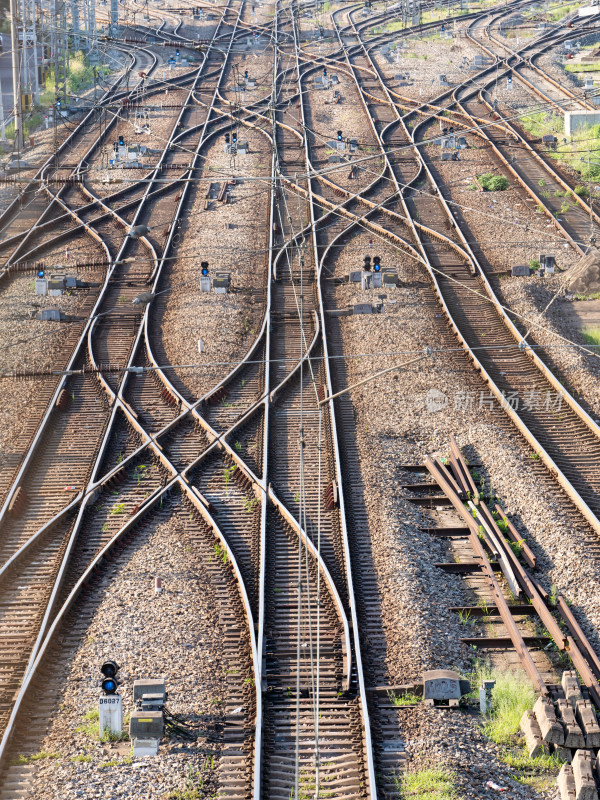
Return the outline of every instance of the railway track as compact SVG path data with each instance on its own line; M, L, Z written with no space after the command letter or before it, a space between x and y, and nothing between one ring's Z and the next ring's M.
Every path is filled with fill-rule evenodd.
M114 399L119 380L111 388L112 376L105 378L100 367L98 377L86 375L69 382L67 400L72 404L68 414L61 414L61 407L51 407L48 417L53 422L37 433L37 464L28 459L33 465L32 485L20 483L19 496L24 497L29 489L29 497L19 509L19 517L5 517L4 584L5 598L11 598L5 614L6 635L10 637L10 644L4 651L4 721L11 708L10 699L14 694L36 650L31 644L37 636L38 647L52 616L53 605L66 597L93 555L110 539L110 526L99 521L97 512L86 535L85 545L74 559L67 560L76 536L72 526L77 499L65 507L60 484L64 485L65 470L53 467L56 446L66 448L65 453L81 453L82 457L74 460L73 465L80 473L71 472L77 487L86 487L91 463L104 456L102 440L111 416L115 416L119 406L114 404L111 412L107 394ZM97 312L81 340L87 351L80 347L71 361L72 367L111 361L126 362L140 324L130 313L114 313L125 293L134 296L141 290L135 288L128 291L122 287L104 292L104 306L96 306ZM126 237L117 255L117 264L111 271L111 277L117 277L121 258L121 279L126 279L141 245ZM14 579L21 581L25 576L33 584L47 587L24 612L20 599L22 593L12 588ZM152 189L152 181L147 186L134 218L134 223L144 224L143 206ZM158 255L150 243L145 242L150 257L147 277L152 275L152 265L157 266ZM15 623L19 619L19 637L14 637ZM104 332L96 329L99 318L104 324ZM14 571L15 557L19 564L19 574ZM96 427L94 436L89 426L94 420ZM177 123L171 136L179 136ZM39 482L39 474L45 474L44 483ZM30 464L26 463L21 468L22 475ZM170 138L163 156L169 152ZM13 578L8 578L12 566ZM83 456L88 446L92 449ZM31 537L36 540L31 547ZM62 579L70 572L67 580Z
M408 209L412 219L419 219L419 238L424 257L429 264L434 282L454 328L465 343L474 360L500 399L515 391L520 398L526 390L562 391L560 386L542 362L515 347L521 337L509 320L494 309L495 295L449 208L436 180L435 166L427 161L422 147L415 147L413 151L418 158L416 175L406 176L406 164L394 164L395 154L388 155L398 188L413 186L424 173L428 179L431 194L439 196L439 203L433 203L424 191L407 192ZM569 425L563 430L551 410L542 410L535 414L521 411L521 432L529 432L529 441L546 461L593 527L597 526L598 485L596 481L598 451L598 427L585 411L577 405L570 404ZM403 131L405 144L413 141L417 144L428 136L427 123L410 113L402 118L381 81L380 90L381 100L368 111L378 121L373 130L394 131L394 148L400 143L398 130ZM493 334L493 341L505 343L506 356L491 352L485 357L485 336ZM361 72L355 72L355 76L366 74L367 69L377 75L377 71L365 48ZM577 464L578 449L571 437L575 431L581 438L585 454ZM432 231L446 231L442 236L422 236L422 224ZM372 97L375 90L370 82L362 93ZM410 134L406 123L415 121ZM477 341L475 330L481 324ZM470 115L469 122L473 124L475 115Z
M377 654L370 653L362 665L366 642L384 642L384 634L377 619L377 585L357 567L371 558L367 524L361 499L348 489L359 481L353 418L349 397L326 401L345 384L343 360L332 367L327 357L343 350L339 327L326 319L323 302L323 273L332 248L358 226L381 232L428 267L443 305L471 354L486 330L512 348L499 366L496 352L478 353L482 373L501 397L503 390L522 391L532 381L556 387L542 365L514 347L519 337L485 297L494 299L474 256L440 196L433 202L411 188L423 177L435 185L435 166L415 147L408 162L392 152L415 143L429 122L412 112L402 116L350 15L346 28L335 27L346 65L370 122L372 141L381 149L377 167L359 189L322 169L305 85L327 56L311 64L300 58L295 6L278 5L272 27L273 90L270 98L245 109L238 119L248 126L271 121L272 190L268 215L269 250L263 329L238 367L198 400L164 363L151 315L161 315L160 300L137 317L131 313L115 313L149 284L155 293L165 286L165 261L174 249L175 223L161 246L144 236L139 243L128 240L114 253L107 252L111 278L124 282L136 277L129 289L105 290L106 320L95 315L85 332L85 348L70 363L92 368L97 375L72 377L62 386L80 406L69 405L61 428L49 424L56 444L40 429L39 450L47 454L48 485L34 488L41 464L31 469L32 486L22 493L28 527L14 524L2 571L15 612L10 622L11 661L4 664L7 729L0 752L5 759L12 746L27 747L27 734L10 742L54 652L55 635L82 615L97 573L139 529L172 512L189 514L190 528L205 556L216 542L227 554L231 571L213 567L220 601L231 606L224 618L230 664L243 650L244 678L251 677L256 690L232 678L225 717L232 734L221 756L220 783L230 797L287 797L321 789L344 797L377 797L395 791L394 776L402 753L382 744L400 739L397 718L386 704L367 697L366 679L376 682L385 678L385 667ZM543 456L551 470L557 463L569 478L562 484L593 525L597 497L595 427L573 402L569 406L570 435L575 431L589 448L584 457L570 451L552 413L511 417L529 441L544 442ZM205 106L204 120L186 132L186 148L195 154L183 176L200 176L203 147L230 128L233 112L222 91L242 11L233 13L224 56L210 53L186 92ZM96 420L95 447L80 460L76 496L66 505L44 506L44 495L54 497L59 486L52 477L52 447L91 439L78 420ZM161 192L153 184L156 168L142 196L128 199L118 212L86 187L86 202L119 223L151 225ZM32 589L23 589L22 599L13 587L26 581L50 590L39 594L27 618L22 600L31 604ZM64 213L81 226L84 206L75 207L74 192L61 199ZM480 110L453 98L463 117L472 125ZM188 183L182 184L173 223L184 215ZM8 773L10 786L22 785L15 767ZM115 374L101 365L115 362L127 368ZM143 274L128 258L152 265ZM110 511L122 505L126 523ZM74 643L84 626L77 624L71 637ZM406 124L412 113L417 123L410 132ZM202 100L195 82L203 75ZM25 251L27 236L19 238L20 253ZM47 419L56 422L59 411L50 410Z

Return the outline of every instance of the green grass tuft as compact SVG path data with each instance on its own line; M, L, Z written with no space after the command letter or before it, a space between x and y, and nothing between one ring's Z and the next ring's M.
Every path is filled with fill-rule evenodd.
M497 682L492 691L492 712L483 725L484 732L491 740L498 744L504 744L510 742L512 737L518 733L521 718L524 712L532 708L537 698L534 689L523 675L513 672L501 672L497 670L491 670L488 676Z
M582 335L586 343L597 347L600 346L600 328L584 328L582 331Z
M495 175L492 173L485 173L476 177L482 188L488 191L503 191L507 189L509 185L508 179L504 176L500 175Z
M396 706L401 707L406 706L413 705L422 701L422 696L410 692L406 692L400 695L397 695L393 692L389 692L388 696L391 702Z
M61 754L57 752L42 751L27 756L22 754L19 755L11 761L11 765L24 765L32 763L39 760L54 759L60 758Z
M403 774L397 781L397 784L402 800L410 800L414 798L420 800L461 800L462 796L458 794L455 783L456 779L453 772L437 768L430 768Z

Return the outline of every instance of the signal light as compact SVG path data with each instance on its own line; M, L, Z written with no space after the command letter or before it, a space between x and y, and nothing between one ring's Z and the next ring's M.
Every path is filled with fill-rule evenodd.
M373 268L375 272L379 272L381 269L381 265L380 263L381 259L378 255L373 258L374 263Z
M337 138L340 143L343 139L343 134L341 130L338 130L337 133Z
M201 273L203 276L207 276L209 271L209 265L207 261L203 261L202 263L201 261Z
M124 147L124 137L123 135L119 135L118 142L120 147Z
M229 133L225 133L224 138L226 144L229 144L230 142L230 135Z
M120 682L117 678L117 674L120 668L114 661L107 661L100 668L101 673L105 676L101 683L101 687L106 695L112 695L116 694Z
M38 278L44 278L45 274L45 273L44 269L39 269L37 273Z
M248 80L248 71L247 68L244 72L244 79Z
M323 76L326 77L327 75L327 71L326 67L323 67Z
M367 255L367 256L364 257L364 267L365 271L370 271L371 269L371 257Z
M179 58L180 56L180 51L178 48L176 51L176 57Z
M234 144L238 143L237 142L238 137L237 132L234 131L232 134L232 143Z

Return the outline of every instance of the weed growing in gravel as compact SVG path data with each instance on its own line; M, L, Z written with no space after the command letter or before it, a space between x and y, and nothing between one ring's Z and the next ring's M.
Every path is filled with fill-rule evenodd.
M76 728L77 732L83 733L92 738L98 738L99 732L99 713L98 709L92 709L83 716L84 723Z
M57 752L40 751L40 752L26 756L21 754L19 755L11 761L11 765L24 765L32 763L39 760L52 759L56 759L61 757L61 754Z
M259 501L256 497L251 499L247 498L243 498L243 506L245 510L249 513L258 505Z
M421 702L423 697L410 692L406 692L400 695L398 695L393 692L388 692L388 698L394 705L400 707L413 705Z
M476 624L476 618L473 617L470 610L462 611L462 610L458 612L458 617L461 624L466 625L472 625Z
M117 759L111 759L111 760L98 764L98 769L104 769L119 765L121 760Z
M574 188L574 192L577 196L582 197L587 197L589 194L588 188L582 185L578 185Z
M110 514L114 515L118 515L121 514L125 512L125 503L123 502L124 503L115 504L111 510Z
M518 558L520 556L523 548L523 546L522 542L517 542L509 541L508 543L516 557Z
M100 737L100 741L105 742L114 742L127 741L129 737L127 732L123 730L117 733L110 731L110 729L106 728Z
M238 453L241 453L242 447L242 445L240 441L236 441L234 445L235 449Z
M147 473L145 472L149 469L148 465L141 464L136 466L133 473L138 485L139 485Z
M92 758L91 755L85 754L78 754L80 755L72 756L70 759L71 762L76 763L86 763L91 762Z
M460 800L462 796L458 792L455 785L456 779L453 772L437 768L430 768L406 773L395 780L402 799L417 798L421 800Z
M582 331L582 335L586 343L595 346L600 346L600 328L584 328Z
M488 172L476 177L478 181L485 191L503 191L507 189L509 184L508 179L502 175L496 175Z
M491 740L498 744L507 744L519 730L520 720L525 711L532 708L536 699L536 694L532 686L522 675L512 672L501 672L497 670L492 670L489 676L497 682L492 691L492 711L483 726L484 732Z
M556 753L538 756L532 759L528 754L527 747L504 751L501 756L503 762L520 773L515 776L518 781L525 784L530 784L530 782L538 782L544 777L539 773L546 773L551 772L553 777L559 770L563 762ZM548 777L546 774L545 778L547 781Z
M227 552L225 548L220 546L219 543L214 543L213 548L216 558L221 560L225 565L228 560L228 556Z
M238 466L234 464L229 467L224 468L224 472L225 484L226 488L228 489L231 478Z

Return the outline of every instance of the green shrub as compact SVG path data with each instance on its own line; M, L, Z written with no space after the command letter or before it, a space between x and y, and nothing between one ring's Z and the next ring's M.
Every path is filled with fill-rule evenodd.
M578 185L574 188L574 192L577 196L582 197L587 197L589 194L588 188L582 185Z
M500 175L495 175L492 173L485 173L476 177L478 181L484 190L489 191L503 191L507 189L509 185L508 179L504 176Z
M535 272L539 269L540 265L539 260L535 259L531 259L529 262L530 271Z

